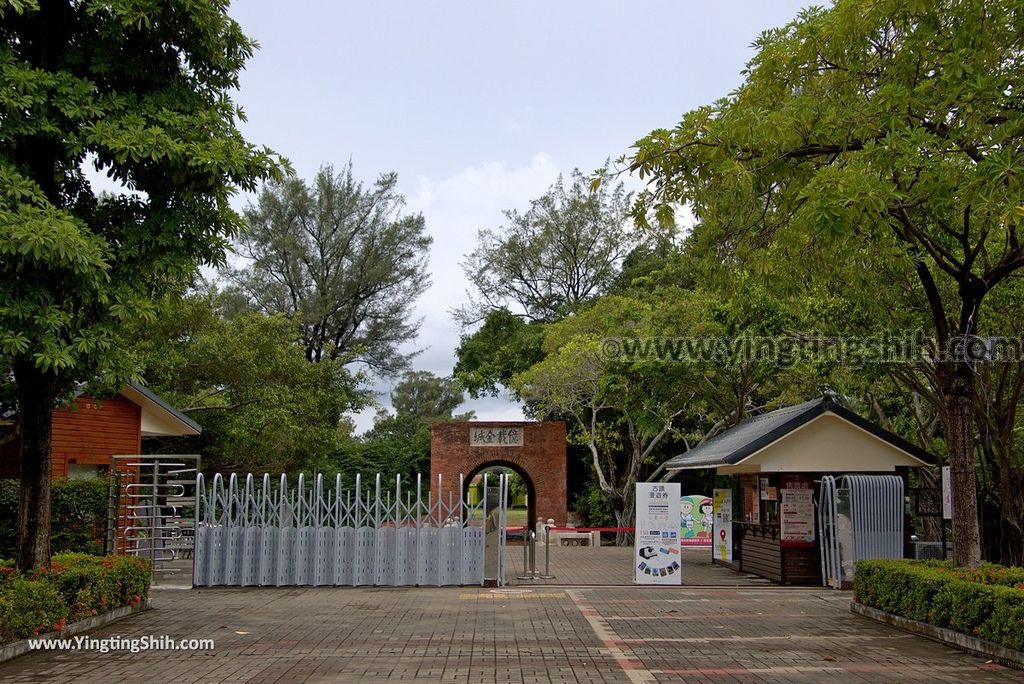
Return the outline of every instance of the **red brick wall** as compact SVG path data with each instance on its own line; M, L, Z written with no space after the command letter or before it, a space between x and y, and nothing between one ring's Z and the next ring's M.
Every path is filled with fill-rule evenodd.
M105 465L109 466L113 455L141 453L141 407L119 395L107 399L97 400L87 395L79 395L71 405L54 411L52 421L52 471L54 477L67 476L69 463ZM0 477L19 477L20 440L14 440L0 449Z
M566 427L564 422L508 422L460 421L433 423L431 427L431 486L437 495L437 475L442 474L442 495L446 501L449 493L458 498L459 474L468 476L486 464L509 464L515 466L527 475L534 485L536 515L544 519L553 518L557 525L565 525L567 512L566 474ZM470 446L470 431L471 427L518 427L524 429L522 446Z

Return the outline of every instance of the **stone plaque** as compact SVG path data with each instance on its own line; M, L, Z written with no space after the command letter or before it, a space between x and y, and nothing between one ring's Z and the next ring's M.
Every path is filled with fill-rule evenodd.
M520 427L470 427L469 446L519 447L523 446L523 437L524 429Z

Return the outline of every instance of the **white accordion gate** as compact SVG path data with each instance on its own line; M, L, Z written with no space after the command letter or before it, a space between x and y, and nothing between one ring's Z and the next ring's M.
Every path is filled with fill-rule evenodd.
M196 476L196 521L193 584L199 586L373 585L378 586L504 584L503 559L508 489L507 475L489 478L483 474L483 495L478 503L465 502L462 475L457 498L452 494L447 502L434 499L429 486L424 498L421 478L417 476L414 491L403 489L402 478L396 477L392 487L384 487L378 473L372 488L365 488L359 475L350 489L344 489L339 474L329 486L320 473L310 483L300 474L293 488L284 474L275 482L266 474L257 482L250 473L241 484L234 474L226 481L217 473L208 487L202 474ZM498 577L485 577L486 534L489 529L499 533L497 548ZM439 476L437 492L444 491ZM493 503L488 509L488 493Z

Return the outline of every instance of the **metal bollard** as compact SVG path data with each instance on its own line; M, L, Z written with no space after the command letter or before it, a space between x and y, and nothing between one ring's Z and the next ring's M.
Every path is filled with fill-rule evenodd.
M528 539L526 531L524 529L523 545L524 553L523 566L523 574L517 577L518 580L531 580L535 579L531 567L530 559L532 547L532 545ZM531 540L535 535L531 530L529 533Z
M530 564L529 572L534 579L537 574L536 569L536 533L531 529L530 534L529 558Z
M550 530L553 525L545 525L545 532L544 536L545 542L545 567L544 574L536 575L537 579L553 579L556 577L550 573L550 559L551 537Z

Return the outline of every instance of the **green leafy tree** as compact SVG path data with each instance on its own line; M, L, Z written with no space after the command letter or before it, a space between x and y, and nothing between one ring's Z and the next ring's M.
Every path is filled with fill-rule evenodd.
M545 324L537 322L527 322L507 309L501 308L489 312L480 327L470 334L463 335L456 351L457 358L454 373L461 386L465 388L471 396L497 395L503 387L510 387L513 375L526 370L544 357L542 349Z
M902 264L913 273L929 311L929 330L944 353L978 331L991 295L1024 267L1024 250L1020 238L1024 109L1020 104L1024 36L1019 29L1024 10L1016 0L947 0L935 2L840 0L833 7L809 9L784 28L766 32L759 38L743 84L725 99L687 113L673 130L656 130L638 143L629 166L653 185L638 198L637 217L646 216L651 207L688 203L707 241L717 245L722 263L745 264L755 272L806 276L794 265L801 255L826 252L852 288L871 284L876 273ZM935 371L952 474L955 558L959 565L978 565L980 550L972 404L978 387L975 367L948 354L936 361ZM897 308L863 288L880 315Z
M228 203L236 189L254 190L259 180L282 175L285 164L270 151L247 143L236 126L243 115L230 99L240 72L256 46L227 14L223 0L170 3L142 1L3 0L0 4L0 259L0 353L15 382L23 443L18 543L18 565L26 570L49 562L51 413L79 383L100 378L112 387L135 371L122 355L117 335L125 321L137 316L152 316L154 295L179 288L199 265L220 263L227 241L242 223ZM90 165L109 178L115 191L100 196L86 167Z
M630 527L634 510L635 489L642 467L664 440L671 436L674 425L684 411L689 392L679 373L666 373L661 363L624 362L608 351L606 340L628 336L642 337L650 335L651 303L634 298L619 296L604 296L590 307L547 328L544 341L545 358L514 377L511 383L536 414L545 417L553 415L570 417L579 440L588 450L598 487L609 499L620 527ZM625 537L619 533L617 542L625 542Z
M415 337L419 322L411 319L411 305L428 286L427 259L431 242L422 215L403 213L404 198L397 190L397 174L383 173L370 188L354 178L351 162L337 174L330 165L322 167L310 183L296 177L272 182L261 191L255 204L245 210L245 227L238 239L238 252L248 260L248 266L226 273L253 309L270 314L282 314L299 323L309 361L344 358L363 363L385 376L406 368L411 355L401 353L398 348Z
M183 448L200 451L206 471L294 471L333 453L349 428L343 414L365 407L370 401L364 377L351 375L340 360L311 364L306 360L304 343L297 328L284 317L251 312L226 319L218 313L214 294L197 294L167 303L155 321L129 328L123 337L139 358L143 377L149 386L203 426L203 434L183 445L179 439L157 441L156 450L179 454Z
M585 302L607 290L617 276L621 262L638 241L636 233L628 229L631 198L621 183L614 186L607 184L594 188L577 168L568 180L561 178L524 212L506 211L507 224L497 230L484 229L479 232L477 247L464 259L463 269L473 288L471 303L457 312L457 316L467 325L479 322L495 309L507 309L529 320L551 321L569 314Z
M390 396L392 405L397 415L409 415L420 419L451 418L453 411L464 402L463 392L452 378L441 378L428 371L406 371L402 376L401 381L395 385Z
M431 422L447 420L467 420L472 418L472 412L454 416L454 411L464 400L463 393L452 378L439 377L427 371L406 371L391 392L391 402L396 412L380 411L376 417L373 426L365 435L348 439L342 446L335 460L335 467L348 474L380 472L389 475L414 476L418 473L428 474L430 458Z

